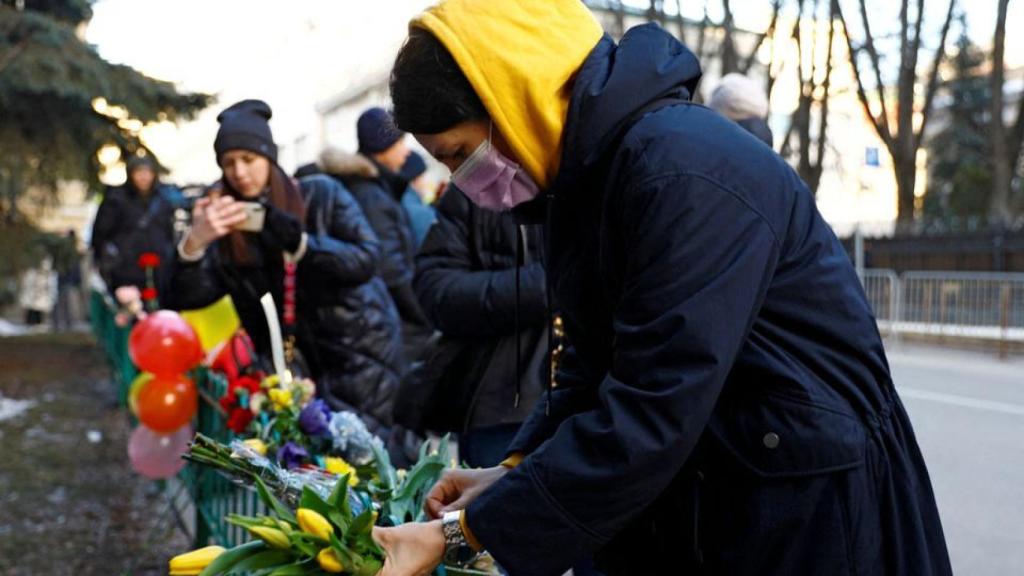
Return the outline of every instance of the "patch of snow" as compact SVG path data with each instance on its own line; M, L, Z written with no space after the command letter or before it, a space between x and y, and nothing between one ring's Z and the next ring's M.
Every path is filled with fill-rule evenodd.
M0 337L19 336L26 334L28 330L24 325L13 323L4 319L0 318Z
M5 398L0 394L0 422L16 417L35 406L37 402L30 400L21 400Z

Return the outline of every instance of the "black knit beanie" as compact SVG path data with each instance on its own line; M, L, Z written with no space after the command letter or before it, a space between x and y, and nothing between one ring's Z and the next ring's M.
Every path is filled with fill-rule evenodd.
M130 174L140 169L148 169L157 175L158 171L156 163L150 156L133 156L126 161L126 172Z
M364 154L375 154L385 151L405 136L395 125L390 113L380 107L373 107L363 112L357 120L357 135L359 151Z
M220 113L216 120L221 124L214 143L214 147L218 160L226 151L236 149L247 150L266 157L276 164L277 158L277 148L268 122L272 116L272 111L268 104L260 100L248 99L232 105Z

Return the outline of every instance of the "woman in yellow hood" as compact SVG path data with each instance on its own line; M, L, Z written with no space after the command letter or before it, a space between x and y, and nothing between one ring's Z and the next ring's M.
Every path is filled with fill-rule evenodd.
M690 101L701 74L692 52L655 24L632 28L617 44L605 35L580 0L448 0L415 19L391 75L395 122L453 171L452 183L480 207L514 211L521 219L545 215L547 277L570 344L560 359L557 387L522 426L502 467L447 472L426 498L432 522L377 530L376 537L388 553L384 576L426 574L443 559L458 563L483 545L510 574L561 575L580 559L594 554L602 571L611 575L707 574L732 576L825 574L946 575L951 571L927 470L892 382L875 321L848 256L815 207L813 196L792 169L770 148L728 119Z

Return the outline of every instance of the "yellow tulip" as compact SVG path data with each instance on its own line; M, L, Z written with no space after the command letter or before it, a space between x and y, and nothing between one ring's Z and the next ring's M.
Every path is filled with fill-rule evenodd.
M289 523L279 519L276 520L276 524L281 530L283 532L287 535L291 535L293 531L292 527Z
M171 575L176 576L192 576L197 575L225 551L225 548L218 546L209 546L176 556L169 561L169 570Z
M304 532L324 540L329 540L330 536L335 530L328 520L314 510L306 508L299 508L296 515L300 529Z
M326 457L324 460L324 467L329 472L340 476L347 474L349 475L348 484L355 487L359 481L355 468L353 467L343 459L338 457Z
M293 403L293 398L290 391L278 388L268 390L268 395L276 410L280 411L290 407Z
M261 456L265 456L267 452L267 446L261 439L257 438L252 438L244 440L244 441L241 443Z
M320 566L324 571L332 573L343 573L344 567L334 550L330 548L325 548L318 553L317 560Z
M250 532L264 541L273 548L288 549L291 547L291 543L287 535L280 530L273 528L262 526L249 527Z

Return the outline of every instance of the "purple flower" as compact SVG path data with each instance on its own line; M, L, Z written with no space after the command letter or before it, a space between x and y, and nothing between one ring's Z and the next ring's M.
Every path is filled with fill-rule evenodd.
M330 409L326 403L320 399L316 399L305 406L300 412L298 420L298 424L301 430L306 434L310 436L325 436L329 435L329 424L332 414Z
M278 463L287 469L291 469L300 466L309 455L306 449L298 445L291 441L289 441L282 446L277 452L276 456Z

